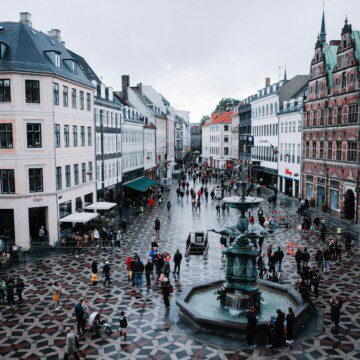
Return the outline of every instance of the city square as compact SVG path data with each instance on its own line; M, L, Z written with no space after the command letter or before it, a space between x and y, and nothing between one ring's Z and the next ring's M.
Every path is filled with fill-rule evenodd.
M358 0L305 0L293 3L287 0L109 0L100 5L92 0L63 1L60 6L48 0L19 0L1 5L0 24L0 359L102 359L223 359L360 359L360 33Z

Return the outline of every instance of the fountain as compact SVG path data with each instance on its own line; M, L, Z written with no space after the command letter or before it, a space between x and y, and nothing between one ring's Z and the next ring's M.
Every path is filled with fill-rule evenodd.
M241 182L241 195L237 197L229 197L222 199L229 207L239 209L241 214L236 225L225 228L219 231L212 229L213 232L235 238L233 245L224 251L227 260L226 267L225 279L189 287L183 291L177 301L180 311L180 317L197 330L238 337L245 331L246 323L246 312L252 305L256 308L258 315L257 335L265 337L267 333L267 321L275 315L276 309L280 308L286 311L287 307L293 307L296 318L295 329L301 325L308 317L309 304L303 302L298 292L290 286L275 283L257 278L258 274L256 260L260 253L254 245L258 238L265 235L265 230L259 225L250 224L245 212L251 208L258 206L263 200L262 198L245 196L246 182Z

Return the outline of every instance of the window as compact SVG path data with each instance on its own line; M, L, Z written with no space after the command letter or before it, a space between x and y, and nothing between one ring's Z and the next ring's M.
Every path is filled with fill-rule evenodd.
M78 146L78 131L77 126L73 126L73 146L76 147Z
M70 169L70 165L66 165L65 168L65 175L66 183L66 187L70 187L71 185L71 178Z
M54 55L54 62L55 66L60 68L61 67L61 63L60 54L55 52Z
M224 138L224 142L228 142L229 141L228 136L225 136Z
M229 151L229 148L228 147L224 147L224 155L228 155Z
M346 81L347 83L346 78L346 72L343 72L342 74L342 78L341 85L342 83L342 88L346 88Z
M74 164L74 184L77 185L79 184L79 169L78 164Z
M92 146L92 129L93 128L89 127L87 129L88 142L88 146Z
M0 171L1 191L2 194L14 194L15 192L15 187L14 170L12 169L3 169L1 170Z
M337 123L338 124L342 124L342 107L338 107Z
M349 111L348 122L354 124L354 123L358 123L358 104L351 104L353 105L349 105Z
M347 160L350 162L356 162L357 160L357 142L356 140L352 140L347 142Z
M69 138L69 125L64 125L64 137L65 147L69 147L70 143Z
M57 83L53 83L53 91L54 105L59 105L59 84Z
M82 170L81 168L82 172L82 183L85 183L86 181L86 164L84 163L82 163Z
M319 158L322 159L324 158L324 142L322 141L320 141L320 149Z
M91 111L91 97L90 93L87 93L87 111Z
M340 141L336 141L336 160L341 161L342 157L342 142Z
M333 108L329 108L328 111L328 125L332 125L333 123Z
M312 144L312 157L315 158L316 158L316 144L317 146L316 141L313 141Z
M41 124L33 123L28 123L27 126L27 147L30 148L40 148L42 147L41 134Z
M81 133L80 131L81 142L81 146L85 146L85 127L83 126L82 125L80 129Z
M42 192L43 190L43 169L41 168L31 168L33 169L29 169L29 187L30 193L38 192Z
M71 200L64 203L59 204L59 218L62 218L66 216L71 214L72 210L72 205Z
M68 107L68 88L67 86L63 86L63 105L64 107Z
M77 90L73 88L72 91L72 108L77 108Z
M29 103L40 103L40 88L39 81L35 80L25 80L25 94L26 102Z
M93 179L93 169L92 162L89 162L88 165L89 176L89 180L92 181Z
M306 141L305 144L305 156L308 157L310 156L310 146L309 141Z
M0 148L13 148L13 143L12 124L10 123L3 123L1 124L0 125Z
M62 189L62 168L60 167L56 167L56 189L58 190Z
M328 156L327 156L329 160L332 160L332 145L333 145L332 141L329 141L328 144Z
M322 109L321 112L321 116L320 114L321 118L320 121L320 125L323 126L325 125L325 109Z
M0 102L10 102L11 100L10 81L9 79L0 79Z
M82 91L80 91L80 109L83 110L84 110L84 92Z
M318 95L319 90L319 86L318 81L316 81L315 86L315 95Z

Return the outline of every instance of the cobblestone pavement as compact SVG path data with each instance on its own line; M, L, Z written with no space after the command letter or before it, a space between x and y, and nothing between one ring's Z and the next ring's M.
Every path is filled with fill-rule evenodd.
M80 355L87 359L360 359L359 349L360 327L360 264L358 258L359 252L356 248L352 258L344 256L341 265L332 265L330 274L324 276L320 289L320 298L314 303L325 312L324 333L314 338L279 350L261 349L238 349L238 351L215 348L196 341L171 324L166 316L161 294L157 291L144 288L137 292L128 285L125 267L126 255L137 253L144 258L148 252L155 219L159 217L161 221L160 247L173 254L177 247L184 254L186 238L190 231L214 228L219 229L236 221L239 211L232 209L224 215L216 216L215 202L203 200L201 213L193 213L189 199L177 200L174 188L170 194L172 205L170 213L166 208L166 200L162 205L135 218L123 241L121 251L98 249L88 250L84 257L75 258L70 254L54 255L15 267L9 271L14 276L21 274L26 284L24 308L16 311L0 306L0 359L57 359L63 356L65 344L64 327L69 326L75 329L74 304L81 297L89 297L93 310L100 311L104 317L113 323L114 333L109 337L104 333L100 339L88 336L81 342ZM225 265L221 258L218 234L209 233L210 246L208 259L194 256L183 260L180 277L176 282L172 277L175 289L172 299L173 308L176 298L185 286L222 277ZM316 235L302 237L300 231L295 226L288 230L279 229L265 240L265 247L271 241L275 246L280 245L285 249L287 241L309 248L313 258L314 252L322 247ZM112 286L105 288L100 284L94 288L90 282L91 262L95 257L98 261L100 270L105 260L109 260L112 267ZM340 334L336 337L330 333L329 300L333 295L341 295L345 301L342 313ZM62 311L55 313L51 292L51 284L55 279L62 280L65 293L62 297ZM121 309L126 312L129 324L127 342L122 341L118 335L118 319ZM295 259L288 255L284 259L284 267L287 280L296 283Z

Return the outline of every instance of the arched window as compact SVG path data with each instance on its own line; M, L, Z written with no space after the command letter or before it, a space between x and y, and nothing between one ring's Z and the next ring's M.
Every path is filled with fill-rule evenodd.
M262 106L262 116L265 116L265 108L266 107Z
M316 81L315 86L315 94L318 95L319 90L319 86L318 81Z
M335 87L338 87L339 81L337 77L335 80Z
M278 111L278 104L276 101L275 106L275 113L279 112Z
M270 115L273 115L273 105L271 102L270 107Z
M346 86L346 72L343 72L342 75L342 88L345 88Z
M353 83L354 81L354 75L355 74L351 73L350 78L350 83Z
M266 108L266 116L270 115L269 114L269 106L267 103Z

